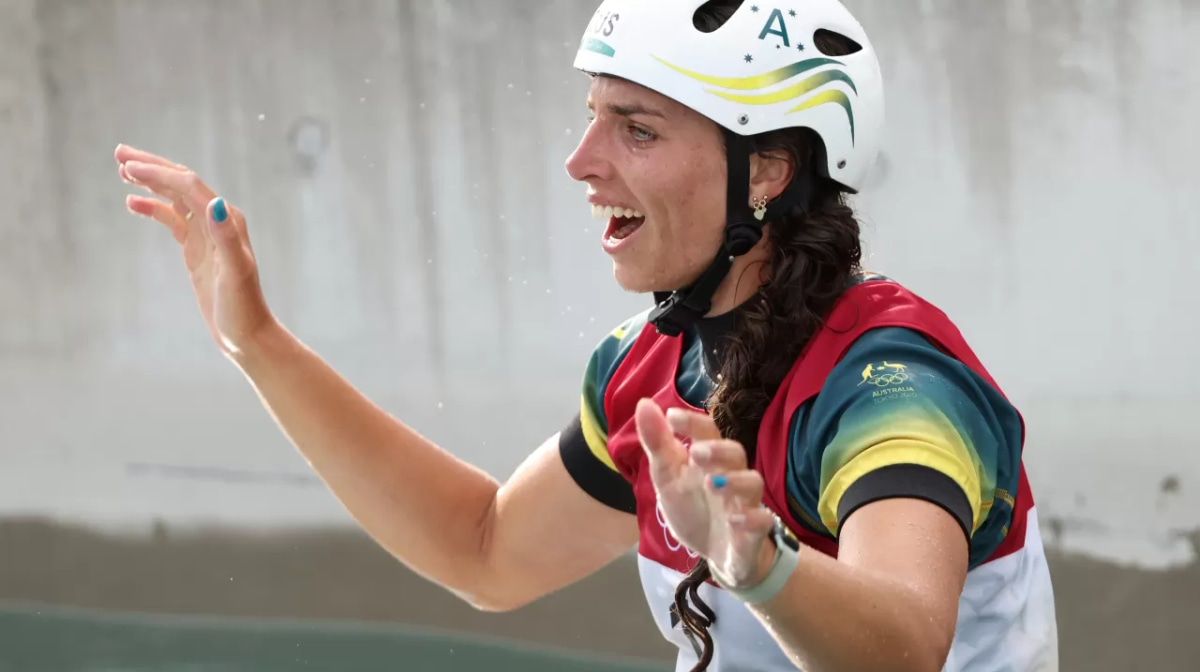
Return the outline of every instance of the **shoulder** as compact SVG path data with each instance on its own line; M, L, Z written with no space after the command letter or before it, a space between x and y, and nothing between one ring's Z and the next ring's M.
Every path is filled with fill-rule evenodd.
M789 430L791 462L797 466L789 480L805 481L814 513L833 534L848 515L865 503L892 496L919 496L940 503L958 519L970 537L989 521L1001 520L1003 512L991 517L994 502L1015 486L1024 432L1017 409L985 378L926 338L920 331L903 327L883 327L869 330L855 340L825 380L818 395L797 413Z
M621 322L595 345L588 362L585 375L585 396L591 394L593 402L597 403L602 400L605 388L609 380L623 362L647 324L650 310L646 310Z
M917 330L905 327L882 327L869 330L854 341L837 364L833 367L821 388L816 404L823 407L837 407L845 401L867 397L876 400L912 392L949 391L953 388L979 380L979 376L965 364L941 349Z
M918 331L903 327L882 327L867 331L853 343L825 380L819 393L812 401L803 435L809 447L824 446L826 450L839 441L858 440L886 426L913 426L918 422L928 423L925 429L931 432L965 430L973 434L986 429L1020 444L1020 418L1016 408L1003 394L969 366L941 349Z
M594 348L593 357L607 360L618 359L626 354L648 323L650 310L648 309L622 321L606 334Z
M608 445L609 422L607 417L605 399L610 380L626 357L647 323L649 310L624 320L602 338L592 350L582 381L579 411L560 437L560 452L565 467L577 484L594 498L612 508L630 513L636 512L636 502L630 483L622 477L609 452Z

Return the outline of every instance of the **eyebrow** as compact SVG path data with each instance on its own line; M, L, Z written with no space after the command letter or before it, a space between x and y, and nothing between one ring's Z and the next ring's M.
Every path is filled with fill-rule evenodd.
M661 111L635 103L621 104L610 103L605 105L605 109L609 112L616 115L628 117L636 115L642 115L653 116L665 119L665 115ZM589 101L588 108L593 108Z

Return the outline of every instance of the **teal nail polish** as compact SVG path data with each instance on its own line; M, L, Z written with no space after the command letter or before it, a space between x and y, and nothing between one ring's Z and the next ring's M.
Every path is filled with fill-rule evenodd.
M713 486L718 489L725 487L728 483L728 478L724 475L714 475L712 479Z
M223 223L228 217L228 212L226 204L222 197L217 197L213 203L212 210L214 221L217 223Z

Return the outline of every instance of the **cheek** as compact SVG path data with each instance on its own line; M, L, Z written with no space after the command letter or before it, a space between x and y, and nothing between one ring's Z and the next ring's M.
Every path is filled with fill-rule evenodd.
M690 174L679 190L680 199L676 206L674 222L680 234L686 236L687 240L686 248L692 251L694 256L708 257L715 253L723 237L725 221L725 182L723 177L713 179L716 168L706 165Z

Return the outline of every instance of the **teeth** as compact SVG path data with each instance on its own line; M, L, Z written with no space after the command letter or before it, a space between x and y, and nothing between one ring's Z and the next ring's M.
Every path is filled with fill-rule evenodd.
M644 216L641 212L636 210L627 208L610 206L592 205L592 212L593 216L600 219L608 219L612 217L625 218L640 218Z

